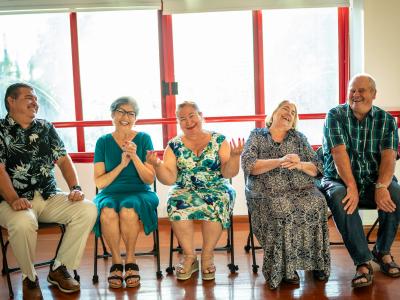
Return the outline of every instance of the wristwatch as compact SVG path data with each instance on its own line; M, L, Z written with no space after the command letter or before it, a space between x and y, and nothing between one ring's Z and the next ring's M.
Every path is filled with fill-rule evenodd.
M71 187L70 190L70 191L77 190L82 191L82 189L80 185L75 185Z
M387 189L387 186L385 184L378 182L375 184L375 188L378 189L383 188Z

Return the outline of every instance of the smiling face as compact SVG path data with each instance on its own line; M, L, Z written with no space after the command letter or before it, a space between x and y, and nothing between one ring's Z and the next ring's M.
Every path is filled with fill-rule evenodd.
M136 115L131 105L127 104L123 104L119 106L118 106L114 112L112 113L112 117L114 125L116 128L116 130L131 130L134 125L136 121Z
M272 116L271 126L282 127L288 130L295 127L297 119L297 111L296 106L288 101L283 101L274 112Z
M351 108L355 116L360 120L364 118L372 108L372 103L376 96L376 91L373 80L366 76L357 76L350 82L348 92L348 101Z
M11 117L19 123L24 124L30 124L36 116L37 112L38 112L39 106L35 92L32 88L22 87L18 89L18 96L15 98L11 97L11 96L7 98L9 109L9 113Z
M190 134L196 133L200 131L202 131L202 114L195 109L196 108L191 105L186 105L182 107L181 107L177 113L177 118L181 129L185 135Z

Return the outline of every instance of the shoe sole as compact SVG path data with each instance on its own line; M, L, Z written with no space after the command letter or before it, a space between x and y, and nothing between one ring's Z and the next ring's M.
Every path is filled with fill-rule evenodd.
M372 276L370 281L368 282L364 282L356 284L353 284L352 282L352 288L353 288L357 289L358 288L369 286L373 283L373 276Z
M176 276L178 280L183 280L181 281L187 280L191 278L193 274L199 271L199 266L198 261L196 261L189 272L185 273L176 273Z
M202 279L205 280L214 280L215 278L215 272L211 273L202 273Z
M68 290L61 287L57 281L54 280L53 281L49 275L47 278L47 280L50 284L55 285L57 286L59 290L65 293L74 293L80 291L80 286L78 289L74 290Z

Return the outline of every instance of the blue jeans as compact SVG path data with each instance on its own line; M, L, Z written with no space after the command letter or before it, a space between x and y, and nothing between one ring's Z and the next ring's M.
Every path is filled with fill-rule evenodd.
M368 243L365 236L361 219L359 213L358 208L351 215L347 214L341 201L347 193L346 186L341 182L330 180L322 179L320 188L326 198L329 207L332 213L337 227L342 236L345 245L355 265L359 265L367 262L372 259L372 255L368 247ZM397 207L394 213L387 213L379 210L378 213L379 226L376 243L374 247L377 252L384 254L388 254L395 239L400 218L400 187L397 181L393 180L388 189L391 197ZM375 193L375 185L370 185L360 197L358 207L361 208L376 209L376 205L374 197Z

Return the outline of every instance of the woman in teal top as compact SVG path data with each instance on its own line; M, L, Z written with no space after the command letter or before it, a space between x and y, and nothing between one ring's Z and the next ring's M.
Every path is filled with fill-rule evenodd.
M108 279L110 288L121 288L124 279L127 287L133 287L138 286L140 282L139 269L135 260L135 246L142 222L145 234L149 234L157 228L157 216L156 211L159 200L156 193L152 192L150 185L154 182L155 172L152 166L145 162L146 152L154 149L149 135L143 132L137 132L131 129L136 121L138 106L135 100L127 97L117 99L110 105L115 131L99 138L96 144L94 160L94 176L96 185L100 192L94 200L99 212L99 216L94 229L96 236L103 235L111 251L113 264ZM122 278L123 268L121 255L119 247L121 236L125 245L126 250L125 269L125 276Z
M176 113L183 135L174 138L169 142L164 154L164 161L159 160L154 152L149 152L147 159L154 167L158 178L161 183L172 186L168 196L168 202L167 209L173 230L178 239L184 254L183 260L176 268L177 279L188 280L199 268L193 240L194 233L193 220L201 220L203 240L201 259L202 276L203 280L213 280L215 276L215 267L213 261L213 251L222 233L222 229L230 226L229 217L233 209L234 199L236 194L227 179L237 175L239 168L240 154L243 148L244 140L239 140L237 146L233 140L230 145L222 134L207 131L202 129L203 117L196 103L187 101L179 105Z

